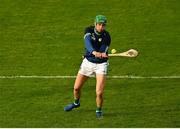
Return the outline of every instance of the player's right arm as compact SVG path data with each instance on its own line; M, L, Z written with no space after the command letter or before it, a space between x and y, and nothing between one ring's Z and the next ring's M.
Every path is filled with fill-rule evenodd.
M91 42L91 33L86 33L84 36L85 48L86 46L87 51L91 54L94 50L94 49Z
M88 50L91 55L92 53L95 57L100 58L102 57L100 56L102 56L100 52L96 52L93 47L91 41L91 34L90 33L86 33L84 37L85 42L85 46L87 50Z
M90 33L88 29L86 29L84 37L85 46L87 50L89 53L90 54L91 54L98 58L102 58L100 57L102 56L100 52L95 51L95 50L92 45L91 33Z

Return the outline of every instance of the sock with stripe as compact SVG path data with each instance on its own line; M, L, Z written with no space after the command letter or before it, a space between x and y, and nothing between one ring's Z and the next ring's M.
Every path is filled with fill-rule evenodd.
M102 108L101 107L97 107L96 110L96 112L102 112Z
M79 99L74 99L74 104L77 105L80 103Z

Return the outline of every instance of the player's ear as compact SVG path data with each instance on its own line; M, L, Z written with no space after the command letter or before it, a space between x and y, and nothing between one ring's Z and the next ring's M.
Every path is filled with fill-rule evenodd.
M96 22L94 22L94 26L96 26Z

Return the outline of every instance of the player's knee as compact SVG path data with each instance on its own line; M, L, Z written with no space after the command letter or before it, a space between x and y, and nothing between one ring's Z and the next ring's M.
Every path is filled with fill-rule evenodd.
M74 87L74 91L78 92L79 90L80 92L80 88L78 87Z
M96 96L98 97L102 97L103 95L103 91L96 91Z

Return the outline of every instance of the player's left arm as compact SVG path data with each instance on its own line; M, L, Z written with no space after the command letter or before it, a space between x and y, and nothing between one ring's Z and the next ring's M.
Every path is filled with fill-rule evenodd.
M111 38L109 34L107 32L104 43L101 45L100 50L102 57L103 58L107 58L108 56L108 49L110 45L111 41Z
M107 53L109 46L107 44L103 44L100 49L101 57L103 58L107 58L108 57Z

